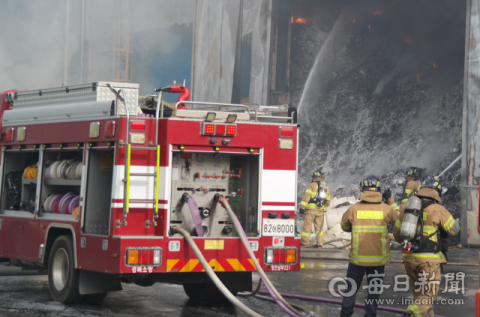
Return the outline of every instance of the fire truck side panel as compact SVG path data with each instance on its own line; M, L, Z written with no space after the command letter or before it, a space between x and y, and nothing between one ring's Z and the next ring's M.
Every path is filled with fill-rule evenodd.
M23 146L26 144L61 144L65 143L102 142L111 142L118 138L118 129L120 119L116 119L95 121L100 123L99 137L95 138L90 138L89 135L91 121L68 122L62 123L54 123L42 125L26 125L26 139L22 142L17 141L16 134L17 127L14 127L14 136L13 141L4 144L10 146ZM105 135L106 121L114 121L118 123L114 125L116 130L114 137L110 138ZM4 136L6 131L9 127L3 127L2 130ZM3 138L2 142L5 142L5 138Z
M40 243L36 243L39 239L39 221L33 220L5 219L2 224L6 225L2 229L4 230L6 239L5 244L6 247L5 252L5 256L14 256L17 258L37 262L38 260L39 249Z
M77 263L77 267L80 269L102 272L108 272L108 260L112 255L109 244L109 240L108 237L103 237L87 235L83 235L81 238L77 238L76 245ZM81 240L84 239L84 242ZM84 243L84 246L81 245Z

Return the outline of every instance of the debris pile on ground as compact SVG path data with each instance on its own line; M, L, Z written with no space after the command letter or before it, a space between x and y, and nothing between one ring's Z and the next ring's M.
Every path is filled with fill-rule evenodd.
M369 173L380 178L385 189L393 186L404 177L404 169L410 166L425 167L429 175L437 174L461 154L464 36L464 8L439 2L435 17L428 13L431 8L423 3L396 3L395 8L386 2L368 0L357 4L351 3L339 5L320 0L318 5L326 12L321 19L310 18L316 8L307 8L304 13L308 24L294 24L292 30L291 103L299 109L300 136L298 202L309 184L311 171L322 165L328 170L326 178L334 197L359 196L358 182ZM443 185L448 189L443 198L443 204L456 218L460 218L460 162L440 178ZM382 15L367 14L374 6Z

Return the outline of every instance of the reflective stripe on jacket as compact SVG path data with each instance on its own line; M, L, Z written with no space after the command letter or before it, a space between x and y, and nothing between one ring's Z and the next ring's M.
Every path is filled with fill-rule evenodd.
M316 197L318 190L318 183L316 182L312 182L309 186L305 192L304 196L300 204L302 209L322 210L326 210L326 208L330 206L331 196L330 191L328 187L325 188L326 192L326 200L324 204L324 206L318 206L314 203L310 203L310 200Z
M402 200L402 202L407 202L409 197L413 196L414 195L420 190L421 184L413 180L411 180L407 182L404 193L404 197Z
M387 204L390 206L396 211L399 216L400 210L400 209L398 205L397 205L392 197L390 197L389 199L388 197Z
M443 230L450 235L456 235L459 231L459 224L454 219L452 215L440 204L431 204L423 210L423 220L424 224L423 237L427 237L438 230ZM437 253L413 253L411 254L403 253L403 257L427 258L432 260L437 263L447 263L446 259L443 253L439 252ZM430 198L440 202L441 200L436 190L429 188L422 188L416 195L422 198ZM395 224L394 236L397 242L403 242L400 234L402 225L404 218L405 207L402 207L399 218ZM429 239L438 243L439 242L436 234L429 238ZM416 230L419 234L420 230Z
M398 216L393 208L382 202L382 196L381 192L365 191L360 194L360 202L350 206L342 217L341 226L343 230L352 233L352 238L350 256L350 262L360 266L381 266L387 264L390 259L390 242L387 225L389 223L394 225Z

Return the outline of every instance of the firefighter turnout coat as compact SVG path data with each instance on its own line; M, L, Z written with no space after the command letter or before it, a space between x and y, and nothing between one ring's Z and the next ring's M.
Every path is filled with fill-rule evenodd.
M440 266L447 262L445 255L441 252L436 253L403 253L403 258L406 270L410 283L414 298L414 303L408 306L407 311L412 316L433 317L434 315L431 303L435 300L438 293L441 276ZM438 204L431 204L423 210L424 231L423 236L426 238L439 230L443 230L449 235L456 235L460 231L460 227L451 214L441 205L441 198L436 190L429 188L421 188L416 195L420 198L431 198L438 202ZM397 242L401 243L402 239L400 235L402 224L404 219L405 205L400 210L400 218L396 221L394 235ZM426 289L422 289L417 286L421 281L426 279L433 286ZM435 242L440 243L435 233L430 239Z
M305 192L304 196L300 204L302 209L306 209L304 221L304 225L302 231L302 235L301 242L304 246L308 245L310 236L311 228L312 223L314 223L316 238L317 236L317 245L322 247L324 239L324 234L322 230L324 219L324 215L326 208L330 206L331 198L330 191L328 187L324 188L326 191L326 200L323 206L318 206L313 202L310 201L317 196L319 183L324 178L317 178L311 183Z
M407 205L406 204L408 200L408 198L416 194L419 190L421 186L417 181L415 181L413 177L407 177L407 181L404 192L403 197L403 198L400 203L400 208L401 208Z
M363 191L360 195L360 202L350 206L342 217L341 226L344 231L352 233L350 257L350 262L359 266L382 266L390 262L390 240L389 238L387 224L395 224L398 217L397 212L390 206L382 202L382 193L375 191Z

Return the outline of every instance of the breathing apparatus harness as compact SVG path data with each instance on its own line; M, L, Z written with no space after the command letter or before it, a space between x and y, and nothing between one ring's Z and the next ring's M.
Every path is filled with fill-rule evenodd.
M320 207L324 206L324 204L326 200L327 193L325 189L323 188L326 188L326 183L323 179L322 181L317 181L317 192L315 197L310 199L309 204L313 204L312 203L316 204L316 206Z
M447 258L448 245L444 239L444 233L440 227L432 233L425 237L423 236L424 230L424 215L426 215L424 211L427 207L438 203L432 199L426 199L422 201L418 197L414 196L414 197L409 198L405 212L405 218L401 230L401 236L404 241L401 244L403 248L402 252L407 254L418 253L435 253L442 252ZM437 242L431 240L430 238L437 235Z

